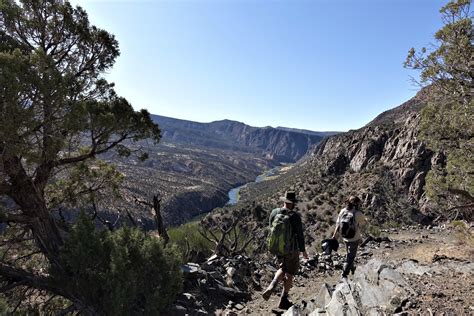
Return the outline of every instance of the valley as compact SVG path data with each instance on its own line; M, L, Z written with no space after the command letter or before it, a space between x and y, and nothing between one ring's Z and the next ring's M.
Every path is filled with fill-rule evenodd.
M138 224L147 229L153 228L153 216L148 208L134 202L138 199L151 201L153 195L159 195L162 200L162 212L165 223L172 226L182 224L199 215L207 213L217 207L223 206L228 202L230 190L255 180L259 175L283 164L293 163L307 155L322 139L324 132L297 131L271 128L272 127L258 128L249 126L242 123L228 120L206 123L193 122L158 116L152 118L158 123L162 132L162 141L154 147L145 141L140 144L150 157L144 161L134 158L122 158L117 155L108 155L103 157L117 166L119 171L125 175L125 182L120 194L123 199L118 203L107 203L115 206L109 209L105 207L106 218L115 223L118 216L127 221L124 209L138 219Z

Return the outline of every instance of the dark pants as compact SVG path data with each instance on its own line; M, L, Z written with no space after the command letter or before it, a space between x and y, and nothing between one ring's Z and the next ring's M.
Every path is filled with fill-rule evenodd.
M356 256L358 247L360 243L360 240L352 242L346 242L346 247L347 253L346 262L344 265L342 276L345 278L354 267L354 263Z

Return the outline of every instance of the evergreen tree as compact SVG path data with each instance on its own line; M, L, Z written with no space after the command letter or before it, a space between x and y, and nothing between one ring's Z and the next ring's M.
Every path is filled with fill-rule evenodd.
M90 24L86 13L81 7L72 7L69 2L57 0L0 0L0 222L7 224L0 247L2 258L0 265L0 290L11 294L21 300L27 295L38 294L38 302L45 292L68 299L71 304L70 309L89 314L100 313L102 307L90 299L88 292L93 289L73 286L67 282L88 282L80 279L91 275L76 274L71 268L72 262L65 259L63 251L71 248L74 232L68 223L60 219L61 209L87 208L96 203L97 197L118 187L122 177L113 167L98 159L98 155L114 150L119 154L127 156L133 154L146 158L137 141L150 138L156 144L160 138L160 131L146 110L136 112L126 100L115 93L113 86L102 77L103 72L111 68L119 54L118 44L113 35ZM121 252L113 253L109 257L123 256L128 240L125 232L117 239L104 238L110 243L126 244L107 248ZM91 261L98 260L95 252L88 252ZM92 242L96 233L93 229L89 234ZM149 249L156 252L159 247L155 245ZM85 265L86 270L98 268ZM116 280L128 281L126 276ZM54 271L54 279L47 272ZM112 264L104 259L104 264ZM34 288L37 292L27 292ZM137 277L136 282L144 281ZM120 288L120 283L113 284ZM64 282L53 282L58 279Z
M433 168L427 176L426 190L429 196L437 201L445 208L464 210L466 216L474 210L474 108L472 96L474 89L473 23L472 25L473 13L471 9L471 0L455 0L445 5L440 11L444 26L435 33L435 43L428 49L423 47L419 53L412 48L409 53L405 63L405 67L420 71L420 85L425 87L428 104L422 111L421 130L422 138L432 150L439 153L437 164Z

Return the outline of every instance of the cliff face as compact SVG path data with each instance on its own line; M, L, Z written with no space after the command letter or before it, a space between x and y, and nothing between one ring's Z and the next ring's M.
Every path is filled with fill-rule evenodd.
M425 146L418 138L419 114L412 114L398 127L392 129L386 126L369 126L361 130L330 138L319 146L313 156L314 159L323 161L327 175L342 175L346 173L370 171L381 166L386 168L395 181L395 185L407 193L412 201L421 201L426 174L431 169L433 153L429 150Z
M330 137L317 146L312 156L312 168L319 168L323 176L339 178L346 194L357 194L363 198L365 207L374 215L384 216L382 210L389 210L401 212L408 211L415 212L417 208L426 211L428 204L424 193L425 177L433 165L443 158L429 150L419 138L420 110L423 104L423 98L420 94L411 100L392 110L385 112L361 129Z
M212 149L229 149L255 153L258 155L272 159L278 162L295 162L305 155L309 150L323 139L323 136L312 132L301 131L268 127L261 128L249 126L240 122L225 120L208 123L199 123L169 118L155 115L153 118L160 126L163 132L163 141L175 144L186 144L202 146Z
M278 179L251 186L242 192L241 200L251 202L255 201L265 209L270 210L278 205L278 198L288 189L295 189L301 201L298 205L306 226L309 240L316 240L331 231L336 215L343 206L348 196L357 194L363 201L363 210L377 227L392 226L404 223L417 223L429 221L431 204L424 193L425 178L434 164L442 163L443 157L429 150L419 138L420 110L424 103L423 94L417 96L398 107L385 112L364 127L328 137L317 145L309 158L296 164L294 168L281 175Z

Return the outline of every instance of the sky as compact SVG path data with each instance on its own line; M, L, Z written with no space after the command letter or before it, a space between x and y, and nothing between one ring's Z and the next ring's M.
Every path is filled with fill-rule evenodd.
M410 47L420 48L429 45L435 32L441 27L439 10L447 1L429 0L176 0L163 1L73 0L73 4L82 6L88 13L91 23L115 35L119 42L121 54L113 68L107 72L106 78L115 83L117 93L126 98L137 109L146 108L150 113L200 122L208 122L225 119L240 121L253 126L282 126L320 131L344 131L362 127L380 113L403 103L415 95L418 89L410 79L416 72L403 68L403 63Z

